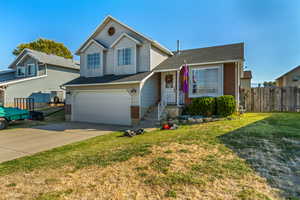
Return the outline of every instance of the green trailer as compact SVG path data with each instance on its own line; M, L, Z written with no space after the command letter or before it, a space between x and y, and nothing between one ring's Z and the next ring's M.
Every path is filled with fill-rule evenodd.
M28 119L30 118L30 114L28 110L23 110L18 108L6 107L8 108L2 107L0 105L0 130L5 129L7 127L9 122L12 121Z

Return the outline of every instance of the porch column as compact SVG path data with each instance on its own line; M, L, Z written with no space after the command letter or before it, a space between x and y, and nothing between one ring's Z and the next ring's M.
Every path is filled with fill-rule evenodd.
M179 106L179 84L180 80L179 82L180 71L178 69L176 76L177 84L176 91L177 89L176 94L176 98L177 106Z

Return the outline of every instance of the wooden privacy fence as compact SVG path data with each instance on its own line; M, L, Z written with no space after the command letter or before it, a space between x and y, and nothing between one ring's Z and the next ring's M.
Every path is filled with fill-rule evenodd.
M241 91L241 104L247 112L271 112L275 111L284 112L300 112L300 88L296 87L259 87L255 88L247 89Z

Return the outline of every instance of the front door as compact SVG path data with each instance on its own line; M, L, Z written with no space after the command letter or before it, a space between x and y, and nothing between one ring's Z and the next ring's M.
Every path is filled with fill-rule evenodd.
M164 77L164 97L166 100L168 104L175 104L176 102L176 91L175 87L176 85L175 73L166 73Z

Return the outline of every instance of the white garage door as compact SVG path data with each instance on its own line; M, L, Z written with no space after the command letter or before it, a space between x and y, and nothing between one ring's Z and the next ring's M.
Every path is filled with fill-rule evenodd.
M131 118L130 111L131 99L129 95L126 90L111 90L107 91L103 90L103 91L92 92L88 92L82 91L74 95L72 109L72 121L85 122L97 123L112 124L127 125L131 125Z

